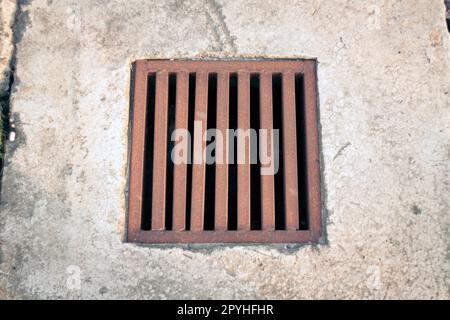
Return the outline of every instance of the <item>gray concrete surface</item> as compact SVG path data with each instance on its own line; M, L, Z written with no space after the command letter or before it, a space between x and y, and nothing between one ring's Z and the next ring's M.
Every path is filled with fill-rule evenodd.
M23 2L15 27L17 59L11 114L17 131L17 139L8 145L1 198L0 225L0 297L7 298L356 298L379 299L386 298L449 299L449 174L450 170L449 37L445 23L444 0L393 1L327 1L323 0L287 1L107 1L33 0ZM256 57L313 57L318 59L321 136L323 158L324 210L327 234L324 244L295 247L261 246L148 247L124 243L126 171L130 62L140 58Z

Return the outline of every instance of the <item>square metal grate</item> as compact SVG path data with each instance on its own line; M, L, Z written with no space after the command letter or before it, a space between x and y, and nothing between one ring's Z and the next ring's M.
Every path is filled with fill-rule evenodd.
M134 63L132 71L131 152L129 182L128 241L143 243L290 243L317 242L321 235L320 189L316 73L316 60L195 61L181 60L139 60ZM272 170L262 175L268 164L261 159L265 147L270 158ZM237 130L245 133L254 128L254 135L232 135L230 130ZM217 160L222 152L221 161L207 162L206 153ZM176 149L185 161L173 161ZM209 135L210 130L217 133L225 132L220 140L216 134ZM184 136L176 136L178 131L188 133Z

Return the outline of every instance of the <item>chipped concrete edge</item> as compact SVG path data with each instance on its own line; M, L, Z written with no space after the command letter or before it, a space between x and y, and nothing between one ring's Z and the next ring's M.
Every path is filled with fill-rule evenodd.
M3 125L3 117L8 113L10 95L12 83L12 74L14 71L14 57L15 53L14 32L14 23L15 23L18 6L18 0L0 0L0 113L1 117L0 122L0 130L4 130ZM1 279L8 275L0 275L0 299L17 299L21 297L9 290L7 285L5 285ZM3 168L3 141L0 141L0 152L2 152L2 156L0 156L0 179L1 179ZM0 182L0 192L1 190L1 180ZM0 257L0 264L1 262L1 255Z
M10 85L10 76L12 68L11 63L14 51L13 30L14 23L17 9L18 5L16 0L0 0L0 96L3 96L8 93Z

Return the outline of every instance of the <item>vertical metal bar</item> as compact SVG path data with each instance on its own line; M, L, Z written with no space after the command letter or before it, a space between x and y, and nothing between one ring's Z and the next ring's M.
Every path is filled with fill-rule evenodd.
M155 111L154 140L153 167L153 174L152 209L152 230L165 230L165 213L166 191L166 173L167 139L168 106L168 73L164 71L156 73Z
M187 163L180 163L178 164L174 163L173 202L173 231L180 231L185 230L186 206L187 170ZM188 128L188 92L189 74L186 72L179 72L177 75L176 100L175 117L175 129L185 130L185 133L188 134L187 130ZM179 138L183 141L175 141L176 144L183 143L183 148L184 152L187 152L189 146L188 135Z
M262 143L266 143L265 147L272 160L274 159L274 145L272 144L273 114L272 89L272 73L263 72L260 76L260 128L263 130L267 130L267 141L261 141L261 135L259 135L259 141L261 147ZM274 175L261 175L261 198L262 220L262 230L275 230L275 198ZM259 147L260 153L262 148Z
M316 61L307 61L304 68L305 104L306 147L307 161L307 183L309 220L309 227L311 231L312 241L318 241L321 235L322 229L322 225L320 207L320 167L318 130L317 125L318 121L317 102L317 96Z
M250 230L251 205L250 182L251 175L250 166L250 159L249 155L250 141L250 74L247 72L238 72L238 127L241 131L242 136L237 138L238 142L245 143L245 148L240 148L238 144L238 175L237 181L238 189L237 193L238 209L238 230ZM239 156L243 161L245 163L239 163ZM244 155L240 154L245 149ZM248 134L247 138L244 134Z
M205 194L205 173L206 165L203 158L206 146L206 140L204 139L204 135L207 129L207 110L208 88L208 73L204 72L198 72L196 79L196 94L195 101L194 132L193 149L192 182L191 220L191 231L202 231L204 227L204 216Z
M299 228L298 180L297 165L296 121L295 102L295 76L293 71L283 73L282 81L282 103L283 115L282 119L283 123L284 174L285 192L285 212L286 230L298 230Z
M222 137L222 146L217 145L217 141L216 139L216 161L215 210L215 230L227 230L228 219L228 159L227 130L229 127L229 73L218 73L217 100L217 115L216 128L218 132ZM222 156L220 160L217 157L220 153ZM218 150L221 146L223 150Z
M143 183L144 161L145 134L147 97L147 91L148 75L142 61L138 61L133 65L135 74L134 83L133 119L132 132L131 160L130 171L130 192L129 207L128 230L128 241L135 241L142 225L142 201Z

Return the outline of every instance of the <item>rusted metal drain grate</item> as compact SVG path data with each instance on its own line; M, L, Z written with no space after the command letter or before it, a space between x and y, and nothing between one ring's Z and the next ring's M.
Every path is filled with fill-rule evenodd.
M212 61L199 61L139 60L133 65L131 126L132 130L129 193L128 241L146 243L294 243L318 241L321 231L319 164L316 90L316 62L312 60Z

